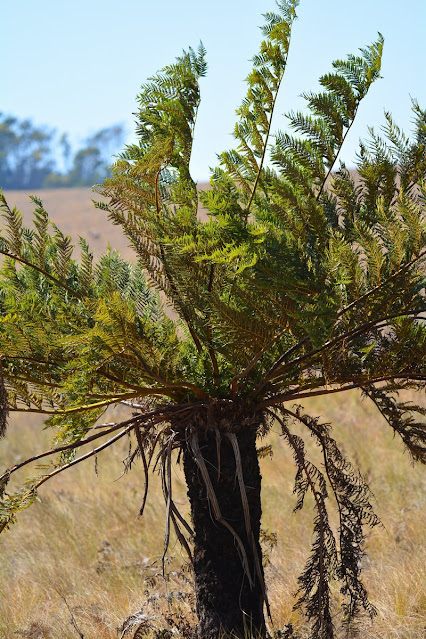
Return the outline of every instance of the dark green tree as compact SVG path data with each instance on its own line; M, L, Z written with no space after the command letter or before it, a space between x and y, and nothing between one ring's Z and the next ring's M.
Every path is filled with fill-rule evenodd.
M295 407L309 397L358 389L375 404L416 461L425 461L424 409L398 400L398 391L408 388L426 389L425 215L426 113L414 102L414 133L408 139L387 115L383 138L371 131L370 140L361 146L358 161L359 185L343 164L333 173L338 155L361 102L380 73L383 38L344 60L334 61L332 71L320 78L321 93L306 92L307 112L288 115L293 134L278 132L270 145L272 114L285 69L297 0L281 0L276 13L265 14L264 38L248 79L248 88L235 129L236 149L222 154L220 167L213 172L210 190L199 195L188 168L200 95L198 81L206 73L205 49L190 50L143 85L138 100L138 144L128 146L99 190L108 200L97 204L133 243L139 265L132 266L110 252L95 265L84 241L80 261L73 260L71 242L52 223L36 197L33 229L23 229L21 215L2 201L5 225L0 248L2 254L0 346L2 373L8 400L1 394L4 431L7 410L43 413L58 432L52 449L11 467L1 477L0 528L8 528L19 511L33 502L42 483L131 434L137 445L130 462L139 457L146 476L145 504L150 466L159 467L167 506L166 553L171 526L193 562L200 638L217 639L223 630L234 637L265 636L264 606L267 602L260 548L261 486L256 443L277 422L295 460L296 510L302 507L306 493L312 493L315 510L312 550L300 579L297 605L305 610L313 638L332 639L335 622L329 593L332 581L340 581L343 603L343 624L348 627L361 609L375 615L360 577L366 527L377 525L369 488L333 438L331 426ZM174 450L182 461L191 505L192 525L184 520L174 502L171 470ZM9 479L18 468L53 455L52 465L15 492L7 493ZM119 402L131 405L134 412L125 422L94 426L106 407ZM296 421L317 444L325 462L318 467L308 458L302 437L293 430ZM335 533L328 520L329 494L337 505L339 525ZM199 199L208 213L208 222L198 217Z
M55 164L52 154L51 145L55 132L44 127L37 127L28 119L20 121L15 117L5 115L0 113L0 189L37 189L42 187L45 179L52 171Z
M65 173L51 172L46 178L43 185L48 188L69 187L78 187L91 186L96 183L102 182L108 173L111 155L121 147L124 135L123 127L119 125L114 125L102 129L85 140L85 145L74 154L71 165ZM65 164L69 163L70 148L66 136L62 136L61 141Z
M110 156L119 150L123 142L124 132L122 125L114 125L101 129L86 139L83 146L72 155L71 148L67 135L63 134L59 140L59 146L62 152L65 169L61 173L57 166L57 146L55 142L55 131L44 127L36 127L29 119L23 120L0 113L0 189L32 190L46 188L91 186L102 181L109 172Z

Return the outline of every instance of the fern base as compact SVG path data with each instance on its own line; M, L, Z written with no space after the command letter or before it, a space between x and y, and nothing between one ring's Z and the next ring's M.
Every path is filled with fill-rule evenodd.
M194 544L194 564L197 613L199 622L198 637L205 639L217 639L224 636L243 638L249 636L262 638L266 636L263 608L265 600L261 551L259 541L261 510L260 494L261 478L256 449L256 429L253 425L243 427L237 432L224 431L222 422L221 430L212 428L196 435L196 441L189 442L184 451L184 467L195 535Z

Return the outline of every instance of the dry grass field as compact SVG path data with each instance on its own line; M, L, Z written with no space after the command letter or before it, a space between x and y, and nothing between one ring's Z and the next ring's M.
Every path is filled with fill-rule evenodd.
M62 232L71 236L76 246L80 235L87 240L95 258L104 253L108 244L114 249L118 250L125 258L130 260L135 259L135 255L127 239L122 234L120 229L109 222L105 213L94 206L92 200L103 199L88 188L39 189L36 194L41 200L52 221L60 228ZM16 206L23 214L25 223L30 225L33 205L29 198L30 194L23 191L5 191L4 193L10 207ZM210 188L208 183L202 183L198 185L200 189Z
M132 259L135 255L118 228L113 226L107 219L104 212L94 207L92 200L102 199L88 188L64 188L62 189L52 189L38 190L35 195L41 199L46 210L51 218L63 233L71 235L73 242L77 245L79 236L85 237L96 258L103 253L109 243L113 249L119 250L125 258ZM23 191L4 191L9 206L16 206L22 212L26 224L30 224L33 205L29 198L29 194Z
M128 441L100 454L97 469L92 462L72 468L41 488L38 502L21 514L17 524L0 537L0 639L114 639L134 636L119 629L130 614L143 611L147 624L147 636L154 636L148 625L158 628L174 628L173 633L155 636L185 637L180 615L191 624L194 620L190 572L176 540L172 540L167 561L167 580L163 579L161 567L165 512L159 478L152 475L148 503L143 519L136 518L143 492L143 473L137 463L129 474L123 474L123 460L128 454ZM377 510L384 528L376 528L368 537L368 555L364 563L364 578L371 600L379 610L374 624L364 618L350 636L365 639L423 639L425 635L426 589L425 577L426 553L424 541L425 519L425 477L423 468L412 466L399 441L370 404L355 391L322 402L316 397L305 404L307 412L333 422L335 437L349 458L356 463L367 477L377 500ZM278 426L269 436L274 455L261 460L263 480L263 527L265 534L266 575L273 619L271 631L292 623L295 635L301 639L307 636L300 614L292 611L297 577L309 552L313 508L308 500L302 513L292 514L296 499L292 494L294 467L291 455L279 435ZM94 195L85 189L63 189L39 194L55 222L75 239L80 234L87 238L95 254L99 256L108 242L130 259L133 254L117 228L107 223L102 212L93 208L89 199ZM0 470L12 464L46 448L52 435L37 417L13 414L6 438L0 441ZM175 467L175 494L183 512L188 512L181 470ZM22 208L27 221L30 209L26 195L21 192L5 193L10 203ZM309 453L321 463L313 442L308 442ZM276 534L277 543L272 548L267 539ZM340 596L337 587L333 595L337 604Z
M143 473L137 465L124 477L122 461L128 453L128 442L100 455L96 475L94 464L80 465L66 472L40 490L40 501L21 514L17 524L0 537L0 638L5 639L24 637L31 639L117 639L124 618L141 610L156 628L166 628L182 614L190 623L194 622L190 573L177 543L173 539L167 562L167 582L162 578L161 563L164 527L164 509L159 478L152 475L150 496L144 518L137 518L143 487ZM426 553L422 534L425 529L425 491L423 468L412 466L400 443L367 402L355 391L322 404L317 400L310 400L305 409L335 423L335 437L368 478L377 500L377 510L382 519L383 528L374 530L368 537L368 557L365 561L364 576L370 597L379 611L373 626L368 619L362 620L358 633L349 636L367 639L424 639L426 597L425 578ZM263 530L277 535L277 546L263 543L267 561L266 573L275 629L279 629L292 622L297 637L304 638L306 634L300 614L292 611L296 581L309 550L312 510L309 500L302 513L292 514L295 499L292 494L294 470L292 458L277 430L270 434L274 455L261 460L263 480ZM12 419L6 439L0 444L0 466L4 468L47 445L51 434L35 419L22 416ZM185 492L180 469L176 466L175 485L178 504L187 513ZM176 632L169 636L186 636ZM334 597L340 600L337 588Z

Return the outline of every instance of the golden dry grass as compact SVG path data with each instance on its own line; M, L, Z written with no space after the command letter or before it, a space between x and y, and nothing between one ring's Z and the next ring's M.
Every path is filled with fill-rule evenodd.
M86 639L112 639L121 636L117 630L128 615L142 609L157 627L167 627L165 619L169 612L161 570L164 521L164 506L158 477L152 476L148 505L143 519L136 518L143 489L142 471L138 466L120 479L128 443L123 443L99 457L98 477L93 463L71 469L40 490L40 501L21 514L18 524L0 538L0 638L28 637L34 639L74 639L79 636L73 621ZM373 627L367 619L362 621L359 637L370 639L423 639L426 604L424 570L426 555L423 542L425 493L423 468L411 466L408 456L402 453L402 446L368 403L353 391L325 403L316 398L305 405L310 414L319 414L335 423L335 435L349 457L357 463L370 482L378 502L377 509L386 528L375 530L368 538L368 557L364 566L364 577L371 599L379 611ZM263 529L277 534L278 545L271 550L265 546L269 562L266 573L275 627L281 628L290 621L301 638L306 634L300 614L292 611L296 581L309 551L312 505L308 500L303 513L293 514L294 499L292 492L294 469L291 456L279 434L278 427L269 435L274 451L273 459L262 459L263 489ZM22 416L11 421L7 437L0 445L0 467L4 468L34 451L40 451L47 445L50 433L42 430L38 421ZM170 611L181 611L191 622L193 604L189 573L179 574L184 558L174 539L170 549L168 592L172 594ZM187 513L185 491L180 470L176 466L175 480L178 502ZM308 445L311 456L317 454L311 441Z
M93 251L96 258L105 251L109 242L111 247L120 251L126 259L134 259L134 252L128 247L129 242L122 234L120 230L107 220L104 212L94 207L92 200L102 199L95 193L91 192L89 188L65 188L63 189L52 189L38 190L36 194L42 201L45 208L51 218L63 233L71 235L73 242L77 245L79 236L84 237ZM16 206L22 212L26 224L30 224L33 206L29 198L29 194L24 191L5 191L5 196L9 206Z
M52 221L59 227L64 234L68 234L73 238L73 243L77 245L79 236L85 237L96 258L104 253L108 244L119 251L125 259L136 260L136 255L119 228L108 221L105 212L95 208L92 200L98 200L102 199L99 195L93 192L88 188L65 188L61 189L39 189L36 194L41 200ZM10 207L15 206L23 213L25 224L30 225L32 212L34 207L29 198L29 193L19 190L5 191L4 194ZM207 183L201 183L197 186L201 189L210 188ZM202 208L199 215L203 217Z

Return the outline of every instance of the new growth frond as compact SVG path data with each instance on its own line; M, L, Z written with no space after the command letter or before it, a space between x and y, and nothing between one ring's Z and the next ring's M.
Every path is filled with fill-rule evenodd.
M265 173L263 168L269 141L271 125L277 96L285 72L290 43L292 25L296 17L296 9L299 4L298 0L287 0L278 2L279 13L268 13L264 15L266 22L261 31L266 38L261 44L259 53L253 57L253 69L247 78L248 89L247 94L236 114L241 117L235 126L234 135L239 144L236 150L220 154L221 164L225 167L227 174L231 176L242 190L243 215L246 219L258 188L266 188Z

